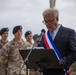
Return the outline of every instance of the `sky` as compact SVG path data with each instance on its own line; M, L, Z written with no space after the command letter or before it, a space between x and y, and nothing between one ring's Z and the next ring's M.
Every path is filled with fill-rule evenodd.
M43 18L42 16L42 12L46 9L50 7L49 0L0 0L0 29L4 27L8 27L9 29L9 35L8 39L11 40L12 40L14 36L13 37L12 31L14 26L18 25L22 25L23 29L23 34L22 38L24 39L24 35L27 30L31 30L34 36L34 34L39 34L41 33L41 29L43 29L43 28L47 30L45 26L42 22ZM76 30L76 25L75 27L76 23L76 7L75 9L76 5L76 0L56 0L56 2L55 9L56 7L59 11L59 23L66 27L72 28L72 29Z

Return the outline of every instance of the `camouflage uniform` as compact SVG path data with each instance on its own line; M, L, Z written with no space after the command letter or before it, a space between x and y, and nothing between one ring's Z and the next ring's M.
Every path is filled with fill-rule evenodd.
M24 42L24 41L20 43L16 42L13 38L13 40L9 42L4 46L3 45L2 52L2 63L5 65L7 65L7 71L7 75L18 75L21 65L23 62L23 60L19 52L20 49L26 49L27 47L28 45L29 47L29 44ZM22 69L22 71L21 75L27 75L25 73L25 69L26 68ZM8 63L9 64L7 64L7 63Z
M29 75L40 75L40 74L39 70L30 69Z
M70 67L70 71L71 75L76 75L76 62L74 62Z
M2 42L0 39L0 75L5 75L6 71L6 65L5 68L1 62L1 51L2 47L9 41Z

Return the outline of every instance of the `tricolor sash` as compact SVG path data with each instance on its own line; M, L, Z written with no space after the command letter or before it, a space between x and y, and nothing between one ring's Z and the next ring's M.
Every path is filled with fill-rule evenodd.
M45 48L52 49L53 49L59 61L61 59L61 55L60 54L53 41L50 35L50 32L48 31L45 33L44 33L43 37L45 46L47 47Z
M50 32L48 31L45 33L44 33L43 37L44 43L47 49L53 49L59 61L62 57L61 56L61 55L58 50L53 41L51 35L50 37ZM64 68L65 74L66 75L70 75L70 73L66 70Z

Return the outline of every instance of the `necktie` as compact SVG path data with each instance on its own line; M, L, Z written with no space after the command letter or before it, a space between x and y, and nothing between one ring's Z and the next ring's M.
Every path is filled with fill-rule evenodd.
M54 39L54 32L51 32L51 35L53 41Z

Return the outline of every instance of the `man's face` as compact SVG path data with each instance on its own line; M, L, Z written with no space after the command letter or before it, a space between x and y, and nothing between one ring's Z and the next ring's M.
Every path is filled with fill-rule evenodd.
M26 40L28 41L32 41L33 37L33 36L34 35L30 34L26 36Z
M8 32L4 32L1 36L3 40L4 38L6 40L8 37Z
M22 36L22 30L20 29L14 34L15 36L15 38L21 38Z
M56 17L54 17L51 13L44 16L44 22L46 26L49 31L54 31L57 27L58 25L58 21Z

